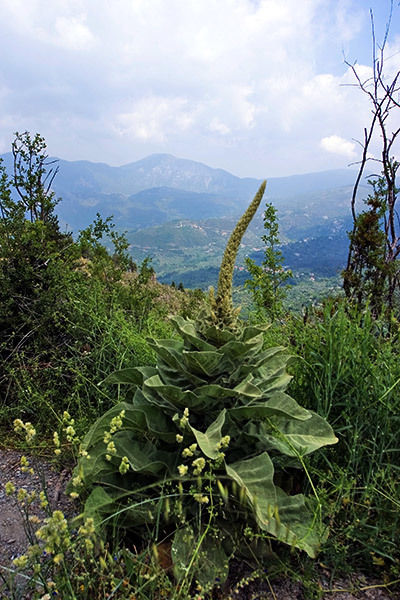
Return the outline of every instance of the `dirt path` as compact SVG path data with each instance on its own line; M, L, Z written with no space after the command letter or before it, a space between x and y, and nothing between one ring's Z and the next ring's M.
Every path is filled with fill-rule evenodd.
M20 465L22 452L11 450L0 450L0 565L9 567L12 559L24 552L28 543L24 527L24 521L14 497L7 497L5 490L5 484L10 481L17 490L24 488L28 492L36 491L38 495L44 488L45 483L51 508L61 510L67 514L72 514L74 509L72 504L63 492L69 476L68 471L57 472L48 461L35 458L29 458L29 467L34 469L33 475L28 472L23 472ZM37 504L34 504L32 513L42 517L47 516L38 510Z
M21 515L16 502L5 494L5 484L10 480L17 489L24 488L29 492L36 491L39 495L45 480L49 499L52 509L60 509L67 515L72 515L76 510L71 501L65 496L63 492L69 476L68 470L57 472L48 461L40 459L30 459L30 465L34 470L34 475L22 472L20 464L22 452L0 449L0 567L11 567L13 558L24 553L27 545L27 540ZM319 583L322 598L338 600L400 600L400 586L386 588L381 586L379 580L372 577L368 578L359 574L347 579L338 579L331 585L328 572L321 570ZM270 587L266 581L256 581L234 592L231 596L238 600L304 600L308 597L301 583L294 582L290 580L281 580L272 582Z

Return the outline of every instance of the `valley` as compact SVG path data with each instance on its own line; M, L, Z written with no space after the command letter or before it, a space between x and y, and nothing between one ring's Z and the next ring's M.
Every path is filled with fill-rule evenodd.
M218 271L225 244L237 220L258 188L261 180L237 177L221 169L215 169L194 161L174 157L168 154L157 154L119 168L100 163L58 160L59 171L53 185L55 196L62 198L56 209L61 228L74 234L86 227L99 213L104 217L112 215L117 230L126 233L132 258L138 264L150 256L159 281L168 284L181 282L185 287L206 289L211 285L216 285ZM348 242L347 232L351 227L350 201L355 174L351 168L286 177L268 178L265 200L274 204L278 212L279 228L285 267L292 270L294 277L292 282L300 293L299 283L306 287L306 297L315 289L325 281L335 284L347 258ZM249 256L260 264L263 256L263 204L260 208L243 240L238 254L234 282L235 286L242 286L248 275L244 266L244 259ZM2 155L5 165L11 170L12 154ZM361 185L360 196L366 197L368 189L367 185Z

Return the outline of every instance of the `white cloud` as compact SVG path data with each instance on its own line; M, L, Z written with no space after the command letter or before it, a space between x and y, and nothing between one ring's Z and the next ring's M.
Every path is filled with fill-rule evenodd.
M328 152L344 156L350 159L357 156L355 144L337 135L333 135L326 137L322 138L320 144L322 148Z
M187 100L183 98L173 98L149 96L135 103L130 112L118 115L116 119L116 127L122 135L127 134L130 136L146 141L164 142L168 135L180 133L189 128L193 121L193 118L187 108Z
M341 46L345 43L351 59L359 59L362 76L370 77L369 50L364 59L351 45L363 34L363 49L369 39L368 6L361 0L182 0L57 0L0 0L0 35L7 52L0 63L0 89L7 89L7 94L0 94L0 135L9 139L16 128L38 130L48 139L50 152L69 158L84 158L119 164L140 158L151 152L166 151L228 169L240 175L263 175L267 164L269 173L278 175L344 166L359 148L330 142L336 151L321 152L320 140L363 138L363 128L371 118L367 99L355 88L342 86L354 82L350 70L342 63ZM393 71L399 63L399 41L394 38L389 49L394 56L388 63ZM5 123L15 123L10 129Z
M91 48L95 42L95 38L90 30L84 22L85 18L81 16L80 18L72 17L58 17L55 22L55 29L56 33L53 39L54 39L57 44L71 50L80 51L86 48Z
M224 123L217 118L213 118L209 126L210 131L216 132L222 135L227 135L231 133L231 129Z

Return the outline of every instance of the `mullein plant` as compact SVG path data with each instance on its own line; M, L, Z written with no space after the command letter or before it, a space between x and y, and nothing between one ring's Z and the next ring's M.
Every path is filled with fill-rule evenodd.
M85 499L84 517L93 518L98 528L109 525L155 541L171 537L175 575L181 580L194 576L198 581L226 576L229 559L245 547L245 540L261 539L275 545L276 539L304 551L313 558L327 532L321 521L319 501L315 487L313 499L291 490L292 475L302 468L304 477L309 478L304 457L319 448L337 441L329 424L314 412L304 409L285 392L291 378L286 367L292 358L283 347L264 348L265 324L250 326L239 319L239 311L232 306L232 279L235 260L241 240L262 199L266 183L263 182L254 199L236 226L228 242L221 265L217 293L211 292L208 306L197 321L176 316L171 319L180 338L151 341L158 358L157 365L123 369L112 374L106 381L128 385L126 400L117 404L94 424L82 442L84 455L79 460L69 487L69 494Z

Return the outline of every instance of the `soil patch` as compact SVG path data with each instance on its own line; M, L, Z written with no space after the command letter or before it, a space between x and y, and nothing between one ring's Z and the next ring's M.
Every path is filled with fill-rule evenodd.
M5 490L6 483L10 481L17 490L23 488L29 493L35 491L38 496L42 490L46 489L49 502L52 510L60 509L69 517L77 511L72 502L64 493L65 487L68 481L70 473L67 469L58 472L48 460L28 457L29 463L29 468L33 468L33 474L21 470L21 458L25 453L17 451L0 449L0 565L8 568L14 558L25 552L28 543L24 525L24 520L19 506L14 497L7 496ZM47 515L38 508L37 502L32 507L32 514L37 514L38 518L43 518Z

